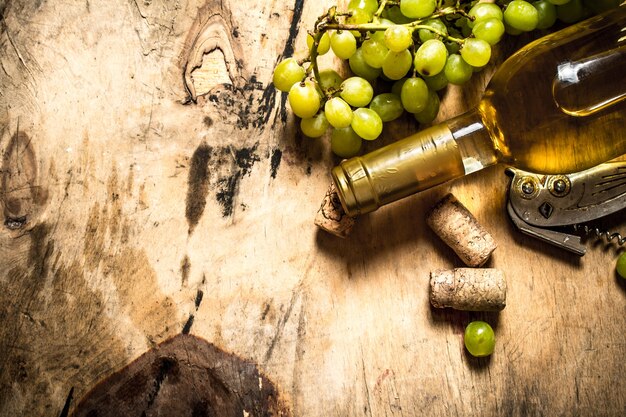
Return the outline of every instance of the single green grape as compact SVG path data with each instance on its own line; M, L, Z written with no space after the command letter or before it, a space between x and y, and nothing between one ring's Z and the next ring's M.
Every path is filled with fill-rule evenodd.
M422 111L426 107L428 99L429 91L428 87L423 79L415 77L413 77L406 80L402 87L401 94L401 102L406 111L410 113L417 113Z
M519 30L512 27L505 21L504 23L505 29L505 33L515 36L520 35L525 32Z
M521 0L515 0L510 2L504 12L504 21L513 28L525 32L532 31L537 27L539 16L538 11L529 2Z
M383 122L389 122L399 118L403 114L404 110L400 97L398 95L391 93L382 93L374 97L370 103L369 108L378 114Z
M388 51L388 48L381 42L372 39L368 39L362 43L361 48L363 52L363 57L366 63L373 68L381 68L382 66Z
M316 84L308 79L303 82L294 84L289 91L288 100L294 114L301 118L310 118L316 114L320 107L320 96Z
M355 25L367 23L372 19L372 14L369 13L362 9L353 9L349 11L353 14L347 18L345 23ZM361 38L361 32L354 30L350 32L357 38Z
M301 129L304 134L305 135L312 138L316 138L320 137L325 133L329 126L329 123L326 118L324 111L320 111L314 116L310 118L305 118L301 119L300 126Z
M403 15L409 18L422 18L430 16L435 11L437 4L437 0L400 0L400 10Z
M317 50L318 55L324 55L329 51L330 47L330 37L328 32L324 32L321 37L318 45ZM314 39L311 34L307 34L307 44L309 51L313 48Z
M501 20L494 18L489 18L489 19L478 21L474 26L472 30L473 35L478 39L484 40L492 46L498 43L501 39L505 32L505 28L504 24ZM555 6L549 5L553 7Z
M437 18L438 19L429 19L422 24L431 27L436 30L446 35L448 34L448 28L441 20ZM440 36L432 31L423 27L422 29L419 29L418 34L421 42L426 42L427 40L440 38Z
M626 252L623 252L619 257L616 264L616 271L620 277L626 279Z
M581 0L572 0L567 3L556 7L557 16L559 20L565 23L569 24L574 23L584 18L586 12L584 8Z
M546 0L541 0L531 3L537 9L538 13L538 20L537 29L546 29L552 27L556 21L557 18L555 5Z
M464 335L464 343L466 348L471 355L477 357L483 357L491 355L493 353L495 345L495 335L491 326L487 323L483 321L473 321L467 325Z
M356 52L357 46L356 39L353 34L349 31L337 31L333 33L330 37L330 46L336 56L342 59L348 59Z
M412 62L412 56L409 50L405 50L401 52L397 52L389 51L386 56L382 68L383 74L392 80L397 80L404 77L410 69Z
M414 61L414 67L422 76L433 76L441 72L445 65L448 54L445 44L441 40L435 39L430 39L423 43L418 49L415 54Z
M365 61L363 57L363 52L362 48L358 48L356 52L349 58L349 65L351 70L355 75L363 78L369 81L373 81L381 75L382 71L380 68L374 68L368 65Z
M353 112L350 106L342 98L334 97L326 101L324 108L325 116L329 123L331 125L336 128L344 128L350 126L353 116Z
M448 85L448 79L447 79L444 71L442 71L434 76L428 77L423 77L423 78L430 90L435 91L440 91Z
M491 57L491 47L489 43L481 39L475 38L467 38L460 51L462 57L469 65L476 67L482 67L488 63Z
M353 111L353 118L351 124L352 129L357 133L357 135L366 140L374 140L379 137L382 132L383 126L383 122L379 115L374 110L367 108L359 108Z
M415 119L421 124L426 124L431 123L434 121L438 114L440 106L440 100L438 94L434 91L430 90L429 93L428 100L425 108L420 112L414 114Z
M370 83L366 79L359 77L351 77L342 82L340 95L347 103L354 107L363 107L369 104L369 103L373 97L373 89Z
M468 20L468 26L472 28L479 22L484 20L494 18L503 21L503 13L499 6L495 4L491 3L477 3L472 7L468 13L469 16L474 18L474 20Z
M374 14L377 10L379 6L377 0L351 0L348 4L347 9L350 10L360 9L365 11L370 14Z
M320 86L325 92L331 88L336 90L340 88L341 83L343 82L343 78L333 69L326 69L319 72L320 78Z
M406 49L411 45L412 41L412 36L411 32L407 27L399 25L395 25L386 29L384 33L384 43L386 47L390 50L394 52L400 52Z
M281 91L288 92L294 84L301 82L305 78L306 72L304 68L298 64L297 60L293 58L286 58L277 65L273 74L273 82L276 88Z
M343 158L349 158L354 156L359 153L362 143L362 139L354 131L350 126L343 128L337 128L332 130L331 137L331 150L337 155Z
M471 77L473 73L472 66L465 61L460 55L456 54L450 54L447 59L446 64L444 68L444 73L450 84L461 85L468 81Z

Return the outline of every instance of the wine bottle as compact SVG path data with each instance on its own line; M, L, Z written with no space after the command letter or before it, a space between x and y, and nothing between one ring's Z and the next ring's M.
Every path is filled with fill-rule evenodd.
M504 162L528 171L549 174L563 174L584 170L626 153L626 5L533 41L506 60L494 74L478 106L469 112L365 155L346 160L331 171L344 211L351 216L366 213L386 204L452 179L473 173L493 164Z

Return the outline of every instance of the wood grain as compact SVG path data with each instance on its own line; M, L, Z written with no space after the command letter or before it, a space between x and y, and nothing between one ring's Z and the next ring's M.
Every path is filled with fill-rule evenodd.
M580 259L519 234L508 221L504 208L507 179L500 166L403 200L360 219L346 241L316 230L313 219L329 183L329 169L336 164L326 141L302 138L282 95L271 86L271 71L279 59L303 50L305 31L330 2L278 1L106 1L65 2L13 0L0 3L0 201L3 219L0 231L0 416L60 414L67 402L68 413L98 384L184 332L256 368L275 389L293 416L614 415L626 414L625 313L626 285L615 274L616 247L590 242L588 254ZM505 271L508 287L506 309L499 314L434 310L428 305L429 272L462 266L456 255L427 228L424 215L446 193L453 192L499 244L487 266ZM462 331L470 319L488 319L497 333L496 353L486 360L469 357L463 349ZM476 104L490 72L485 72L464 88L450 88L439 118L448 118ZM419 127L408 117L388 127L378 145L401 137ZM610 225L625 230L626 219L617 215Z

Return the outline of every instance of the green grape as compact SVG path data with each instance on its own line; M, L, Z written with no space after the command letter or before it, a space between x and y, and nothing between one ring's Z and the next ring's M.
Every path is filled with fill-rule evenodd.
M357 135L366 140L374 140L379 137L382 132L383 127L383 123L379 115L375 111L368 108L359 108L354 111L354 113L351 125L352 129L356 132Z
M481 39L493 46L499 42L504 34L505 30L504 22L495 18L489 18L489 19L478 21L474 26L472 30L473 35L478 39Z
M468 81L471 77L473 73L472 66L465 61L460 55L456 54L450 54L447 59L446 64L444 68L444 73L449 82L449 83L459 85L463 84Z
M439 73L431 77L424 77L424 81L425 81L430 90L436 91L440 91L448 85L448 80L445 75L444 70Z
M521 0L515 0L510 2L504 12L504 21L513 28L525 32L532 31L537 27L539 16L538 11L529 2Z
M400 7L401 13L405 16L409 18L423 18L431 15L435 11L437 4L437 0L400 0Z
M437 39L431 39L423 43L415 53L414 64L415 69L423 76L432 76L441 72L445 65L448 53L445 44L441 41Z
M273 83L277 89L284 92L288 92L295 83L299 83L304 79L306 72L303 67L299 65L296 59L292 58L287 58L280 62L276 67L273 74Z
M420 112L414 114L415 119L421 124L425 124L432 123L438 115L440 105L440 101L439 97L435 91L429 91L428 101L425 108Z
M464 343L466 348L471 355L477 357L482 357L491 355L493 353L495 345L495 335L491 326L487 323L483 321L474 321L469 323L465 330L464 337Z
M363 107L369 104L369 103L373 97L373 89L370 83L366 79L359 77L351 77L342 82L340 95L347 103L354 107Z
M594 14L599 14L619 6L622 0L583 0L584 6L591 10Z
M330 46L336 56L342 59L348 59L355 53L357 48L356 39L352 33L348 31L335 31L330 37Z
M372 16L371 14L367 12L362 9L354 9L349 11L353 14L346 19L346 23L355 25L367 23L371 20ZM361 36L360 32L355 30L350 32L357 38L360 38Z
M318 55L324 55L329 51L330 47L330 38L328 32L324 32L321 37L318 45L317 50ZM311 34L307 34L307 44L309 51L313 48L314 39Z
M477 67L482 67L488 63L491 56L491 45L482 39L472 38L467 38L460 52L463 59L472 66Z
M294 84L289 91L288 100L294 114L301 118L310 118L316 114L320 107L320 96L316 84L309 80L303 82Z
M334 97L326 101L324 108L326 118L331 125L336 128L345 128L351 124L353 116L353 112L350 106L342 98Z
M350 68L354 74L365 79L369 81L373 81L381 75L382 70L378 68L373 68L366 63L363 57L363 53L362 48L358 48L356 52L349 58L349 64Z
M389 51L385 58L382 68L383 74L392 80L397 80L405 76L411 67L412 61L412 54L407 50L400 52L395 52Z
M400 97L401 93L402 86L403 86L407 79L405 77L394 82L391 89L391 93L392 93Z
M361 148L362 140L354 131L350 126L343 128L333 129L331 136L331 150L337 155L344 158L349 158L358 154Z
M381 68L388 51L387 47L381 42L376 41L372 39L367 39L369 40L364 41L361 47L363 53L363 57L366 63L373 68Z
M551 4L556 5L561 5L569 3L572 0L548 0Z
M398 95L391 93L383 93L374 97L370 103L369 108L378 114L383 122L389 122L399 118L403 114L404 110L400 97Z
M557 15L558 19L563 22L569 24L574 23L582 19L585 15L585 11L581 0L572 0L565 4L556 7Z
M303 133L307 136L312 138L316 138L320 137L325 133L329 126L329 122L327 120L323 111L310 118L306 118L302 119L300 123L300 127Z
M619 257L616 264L616 271L620 277L626 279L626 251L619 256Z
M422 111L426 107L428 99L429 91L428 87L423 79L415 77L413 77L406 80L402 87L401 94L401 102L406 111L410 113L417 113Z
M468 13L468 15L474 18L474 20L468 20L468 26L472 28L479 22L485 20L493 18L503 21L503 13L499 6L495 4L491 3L478 3L472 7Z
M379 6L377 0L351 0L348 4L347 9L350 10L361 9L368 13L373 15L377 11Z
M415 19L411 19L402 14L401 10L399 6L393 6L385 9L383 15L387 18L393 22L397 24L404 24L412 22Z
M343 79L335 70L331 69L326 69L319 72L320 78L320 87L325 91L331 89L331 88L337 90L339 89Z
M398 25L394 25L386 29L384 33L384 43L386 47L390 50L394 52L400 52L406 49L411 45L412 41L412 37L411 32L407 27Z
M448 29L446 25L439 19L429 19L422 24L428 26L446 35L448 34ZM418 35L421 42L426 42L427 40L440 38L440 36L432 31L428 29L423 28L418 30Z
M531 4L537 9L539 18L538 20L537 29L546 29L552 27L556 21L557 17L555 5L546 0L539 0Z

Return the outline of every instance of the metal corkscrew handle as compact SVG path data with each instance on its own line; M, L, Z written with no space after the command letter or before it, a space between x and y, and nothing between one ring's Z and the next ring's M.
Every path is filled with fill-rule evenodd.
M615 241L620 245L626 244L626 238L619 233L607 231L589 225L585 223L610 215L626 208L626 162L608 162L585 171L564 175L542 175L511 168L507 169L507 173L511 178L507 208L510 218L518 229L522 232L582 256L586 251L580 236L550 229L555 227L564 226L573 227L574 231L604 239L609 243Z

